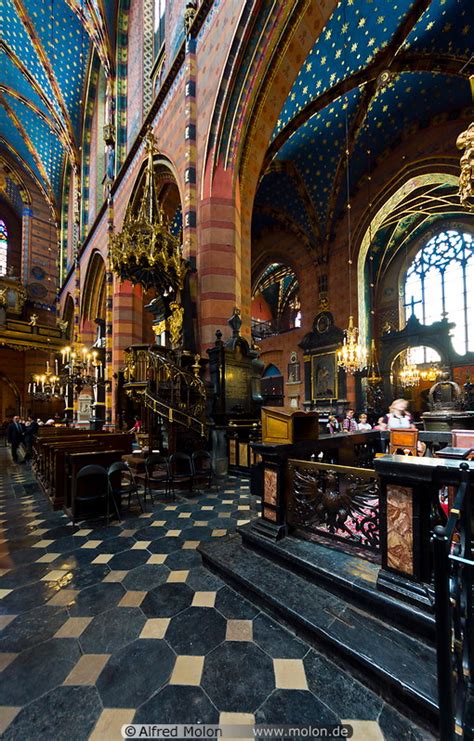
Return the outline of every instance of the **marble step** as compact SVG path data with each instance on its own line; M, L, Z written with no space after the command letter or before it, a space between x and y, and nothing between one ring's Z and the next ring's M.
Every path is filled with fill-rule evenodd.
M298 575L258 553L243 546L239 535L234 535L212 543L202 543L198 549L206 566L217 573L248 598L291 626L297 634L343 663L346 668L352 668L360 680L411 715L415 714L422 724L437 725L436 653L432 647L373 616L369 612L358 609L347 601Z
M373 615L416 637L422 638L433 646L435 639L435 621L434 616L408 603L403 602L377 589L376 583L380 565L362 558L313 542L290 536L275 542L256 533L250 524L238 528L243 544L265 555L301 576L328 590L359 608L365 609Z

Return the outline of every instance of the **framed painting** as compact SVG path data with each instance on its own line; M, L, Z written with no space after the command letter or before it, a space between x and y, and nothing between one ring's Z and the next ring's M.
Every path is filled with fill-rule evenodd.
M338 376L335 352L317 354L312 356L312 397L313 401L330 401L338 398Z

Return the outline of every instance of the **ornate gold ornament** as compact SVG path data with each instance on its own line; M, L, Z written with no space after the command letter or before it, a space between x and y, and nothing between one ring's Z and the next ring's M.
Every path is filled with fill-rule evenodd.
M167 295L171 292L177 293L182 290L189 265L182 255L182 246L179 238L171 233L168 220L159 202L154 173L154 157L158 152L151 127L146 136L147 161L144 186L139 205L137 210L130 207L121 232L111 237L111 258L112 270L124 280L129 280L136 284L141 284L145 289L154 288L159 293Z
M57 319L57 325L59 329L62 333L67 333L68 327L68 321L66 320Z
M160 335L168 329L167 325L167 321L168 320L164 319L159 322L158 323L153 325L153 330L156 336Z
M12 275L13 271L9 269L6 275L0 277L0 306L6 309L8 313L19 315L21 314L25 303L27 299L27 292L25 288L21 283L19 279Z
M185 34L189 35L192 26L197 12L197 4L196 0L188 0L185 7L184 16L184 22Z
M170 307L172 313L169 319L169 328L172 347L175 348L180 345L182 337L182 330L184 309L181 305L175 302L171 302Z
M459 193L461 205L470 211L474 211L474 122L472 122L465 131L460 134L456 141L457 149L464 150L460 160L461 171L459 179Z

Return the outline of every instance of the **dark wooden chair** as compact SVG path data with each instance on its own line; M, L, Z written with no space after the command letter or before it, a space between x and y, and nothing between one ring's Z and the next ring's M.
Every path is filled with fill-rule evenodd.
M192 452L193 480L193 484L202 484L208 488L211 488L214 474L211 455L208 451L202 450Z
M144 500L146 504L147 492L150 496L151 501L153 504L153 491L162 490L167 495L170 491L170 481L168 459L164 456L160 454L150 454L145 461L145 474L141 474L137 476L138 480L144 478Z
M135 496L142 512L144 512L144 508L140 498L138 485L132 472L127 464L121 461L117 461L111 465L108 471L108 479L111 496L113 497L120 511L123 497L128 497L128 509L130 509L132 495Z
M112 501L113 506L118 519L120 520L120 514L115 499L111 496L110 491L107 471L104 467L97 465L87 465L80 469L73 484L71 508L73 525L80 518L85 519L87 515L97 517L97 505L103 505L105 512L104 516L108 525L110 517L110 502Z
M187 485L190 491L192 491L194 476L192 457L184 453L174 453L169 460L169 472L170 488L174 499L175 496L175 485Z

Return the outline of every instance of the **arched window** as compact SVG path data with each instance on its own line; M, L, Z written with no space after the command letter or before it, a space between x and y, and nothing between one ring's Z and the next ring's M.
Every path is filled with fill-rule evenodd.
M7 271L7 263L8 241L8 233L6 225L4 221L0 218L0 275L5 275Z
M431 238L418 253L408 269L405 282L405 312L407 320L413 311L421 323L429 325L445 317L456 325L452 331L452 341L454 349L462 355L469 351L474 351L474 322L469 327L469 316L473 316L474 304L474 236L470 233L447 229Z

